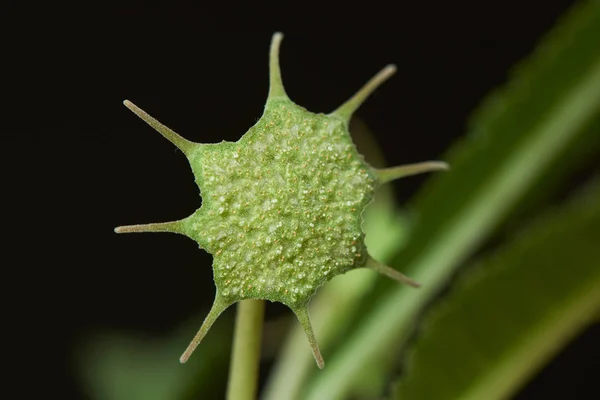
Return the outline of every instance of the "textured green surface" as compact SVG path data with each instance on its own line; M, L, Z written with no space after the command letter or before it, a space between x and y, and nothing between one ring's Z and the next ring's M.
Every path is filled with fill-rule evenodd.
M476 270L465 275L453 288L452 292L430 315L425 322L422 333L410 351L406 375L400 382L396 399L501 399L510 396L534 372L568 340L593 318L594 312L600 309L600 189L582 201L578 201L564 209L550 213L518 236L495 255L478 263Z
M304 305L319 287L332 277L364 264L367 258L361 226L361 213L371 199L375 188L374 172L357 153L343 121L338 118L311 113L287 100L268 101L263 117L238 142L201 146L189 158L203 197L202 207L186 222L184 232L214 256L214 280L221 296L228 301L255 298L281 302L292 307Z
M319 339L319 345L325 356L333 351L337 341L352 329L352 321L360 311L363 300L378 280L376 273L364 270L355 270L350 273L337 277L318 291L310 304L311 319L316 335ZM269 378L263 388L260 399L266 400L293 399L299 398L305 381L311 373L321 373L314 370L314 362L311 355L304 348L305 336L300 327L295 326L290 331L284 344L279 349L275 363L269 372ZM398 211L391 186L383 186L377 190L374 200L363 213L367 248L370 255L379 260L388 261L390 255L405 241L410 225ZM378 167L386 164L374 134L361 119L354 117L351 122L349 130L360 153L364 155L369 164Z

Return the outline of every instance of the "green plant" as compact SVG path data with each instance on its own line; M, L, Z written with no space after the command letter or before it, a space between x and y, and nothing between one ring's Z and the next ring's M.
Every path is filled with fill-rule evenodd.
M531 57L514 72L505 88L490 95L472 118L467 137L457 142L444 157L452 166L452 172L433 177L408 206L420 219L409 233L391 199L380 199L365 210L375 189L384 182L412 172L409 166L388 170L374 169L360 157L347 133L351 114L394 69L388 66L351 99L329 115L313 114L292 103L285 94L276 60L281 36L275 34L271 51L271 88L263 116L239 142L204 145L188 142L126 101L126 105L181 149L188 159L202 193L203 206L189 217L179 221L117 228L118 232L165 231L188 235L213 255L217 295L212 309L181 361L185 361L222 310L240 299L229 385L229 398L254 398L264 303L256 298L282 302L294 310L304 331L294 330L281 351L263 395L267 399L311 399L372 398L387 390L390 397L406 399L505 398L513 393L561 347L596 318L600 307L599 256L596 244L600 239L600 192L593 176L584 194L577 193L568 201L548 206L549 200L574 172L585 168L600 153L600 56L597 39L600 35L600 3L583 1L564 17ZM334 276L365 266L416 285L397 270L404 270L423 285L418 291L354 272L341 276L318 291L310 305L315 334L308 316L308 302L319 287ZM319 367L323 365L315 335L328 355L328 367L316 372L310 353L304 349L307 334ZM418 170L444 169L444 163L420 164ZM452 289L441 301L431 303L447 285ZM395 374L397 359L405 360L405 373ZM292 188L284 186L288 178L295 182Z
M344 104L328 115L312 113L292 102L287 96L282 84L279 63L279 48L283 35L277 32L273 37L270 55L270 90L263 116L237 143L201 144L188 141L154 119L129 101L123 102L126 106L180 149L188 159L203 199L202 206L187 218L177 221L117 227L116 233L149 232L171 232L188 236L213 255L214 280L217 289L213 306L197 334L179 360L186 362L219 315L232 304L246 300L268 300L284 303L295 313L306 333L318 366L323 369L324 363L308 316L308 303L319 287L329 280L352 269L365 267L417 288L416 282L371 257L366 249L362 227L362 214L378 186L399 178L424 172L448 169L444 162L427 162L377 170L367 164L357 151L347 130L352 114L379 85L395 72L395 66L387 66ZM251 340L257 342L263 306L260 302L247 302L240 307L239 327L249 324L255 328L236 331L236 350L238 341ZM238 362L247 362L251 357L240 357ZM240 343L239 352L248 347Z

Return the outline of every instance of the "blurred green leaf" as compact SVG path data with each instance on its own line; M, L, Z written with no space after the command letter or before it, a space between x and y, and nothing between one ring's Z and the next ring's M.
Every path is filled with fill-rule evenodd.
M184 366L179 363L178 356L187 346L191 337L197 328L199 319L191 320L171 335L163 338L151 338L124 332L99 332L89 335L77 350L75 362L85 389L91 400L153 400L197 398L199 392L205 396L217 398L223 395L224 387L220 387L214 382L225 382L230 349L233 324L230 317L226 316L213 326L215 334L207 336L206 343Z
M598 46L600 34L600 2L590 1L577 5L560 21L527 62L518 67L507 86L489 97L476 115L470 127L470 134L451 148L444 160L450 163L452 169L449 173L436 175L414 200L412 206L417 218L414 230L405 249L395 258L393 265L422 283L420 291L401 287L388 290L373 310L329 362L327 368L312 381L308 389L308 399L341 399L366 365L402 342L413 326L416 317L446 283L455 272L520 206L527 195L543 188L543 178L554 179L546 174L554 168L567 168L564 154L581 143L589 143L589 156L597 155L599 141L595 123L600 116L600 53Z
M590 322L600 307L600 184L592 194L564 208L548 214L509 243L495 255L482 261L475 271L465 274L453 288L451 293L427 318L421 334L409 350L412 356L408 361L406 377L401 378L396 399L486 399L491 400L508 398L534 373L569 340Z

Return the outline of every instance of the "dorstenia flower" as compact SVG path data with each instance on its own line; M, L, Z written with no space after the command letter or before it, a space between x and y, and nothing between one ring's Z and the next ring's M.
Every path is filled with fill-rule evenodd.
M445 163L429 162L380 170L372 168L357 151L348 132L348 124L353 113L372 91L396 71L393 65L388 65L349 100L330 114L312 113L291 101L286 95L281 79L278 56L282 35L278 32L273 36L270 53L270 90L262 118L235 143L202 144L188 141L154 119L127 100L125 105L180 149L188 159L202 196L202 206L188 217L178 221L118 227L115 232L171 232L186 235L214 256L213 266L216 294L213 306L196 336L180 359L186 361L220 314L229 306L243 299L262 299L281 302L294 312L306 332L318 365L322 368L323 362L311 326L308 314L308 303L319 287L332 278L355 268L367 267L414 286L418 285L397 271L374 260L367 252L361 225L363 211L371 200L378 185L406 175L447 168Z

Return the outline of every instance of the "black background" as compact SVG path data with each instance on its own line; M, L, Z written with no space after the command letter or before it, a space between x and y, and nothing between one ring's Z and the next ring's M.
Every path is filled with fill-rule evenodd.
M375 132L390 165L438 158L452 141L463 134L468 115L486 93L506 80L511 67L528 53L571 2L537 2L514 5L498 1L489 4L440 5L420 3L386 8L373 4L371 11L348 18L316 9L314 25L329 25L327 34L317 29L308 18L288 24L292 7L269 11L258 18L255 10L232 9L231 20L243 21L261 31L206 30L218 22L196 7L183 7L161 12L136 5L109 16L89 10L73 19L68 8L57 18L38 10L39 25L24 18L4 38L0 148L5 226L4 253L5 318L11 321L8 331L20 339L6 342L13 370L28 379L23 393L38 390L64 398L86 398L74 377L71 363L73 348L81 336L97 329L114 328L160 335L209 305L214 294L209 256L188 239L173 235L115 235L112 228L122 224L172 220L187 216L201 204L191 172L183 155L125 108L121 100L129 99L190 140L201 142L235 141L260 117L268 89L267 51L273 30L286 33L280 54L285 90L295 102L319 113L333 110L387 63L397 63L398 73L369 99L357 113ZM539 375L517 398L587 398L582 391L593 388L592 375L598 375L600 354L592 345L598 338L598 327L588 330ZM399 201L404 203L418 188L423 178L412 178L393 185ZM277 306L269 305L268 317L279 313ZM372 24L386 31L373 31ZM298 22L304 29L292 29Z

